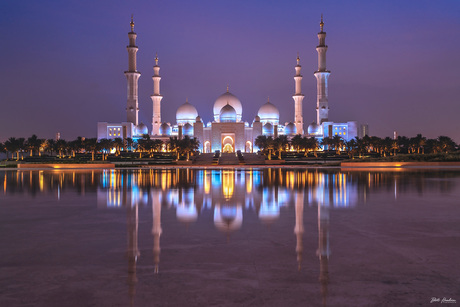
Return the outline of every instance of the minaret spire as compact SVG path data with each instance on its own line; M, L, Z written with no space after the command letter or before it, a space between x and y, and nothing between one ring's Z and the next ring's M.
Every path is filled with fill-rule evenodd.
M159 73L160 67L158 64L158 56L156 52L155 57L155 64L153 68L155 74L152 76L153 82L153 94L151 97L153 104L152 128L151 135L159 135L159 132L161 124L161 101L163 97L160 93L160 83L161 77Z
M136 41L137 35L134 31L134 25L133 16L131 16L131 23L130 21L131 32L128 33L129 40L129 44L127 47L128 55L129 57L128 70L124 72L127 79L127 122L130 122L137 126L138 124L138 80L141 74L137 70L137 55L138 48L136 45Z
M326 32L323 31L324 24L323 20L323 16L321 14L320 31L318 34L319 43L316 49L318 53L318 70L314 74L317 80L317 105L316 109L317 113L317 125L321 125L322 123L328 121L328 113L329 109L328 102L328 80L330 73L326 68L326 54L328 47L325 43Z
M294 123L296 127L296 133L299 134L303 134L304 132L303 123L303 119L302 102L304 98L304 95L302 94L301 87L302 76L300 72L301 68L299 54L297 54L297 64L295 68L296 73L294 77L295 83L295 93L293 96L294 101L295 105L295 114Z

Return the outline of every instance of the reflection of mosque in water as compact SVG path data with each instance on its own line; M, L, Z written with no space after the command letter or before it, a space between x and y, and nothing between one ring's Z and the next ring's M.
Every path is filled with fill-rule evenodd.
M351 208L368 201L372 194L381 190L394 192L395 199L401 194L417 191L420 195L433 190L447 192L456 188L456 182L451 178L458 178L458 173L445 171L439 172L341 172L337 170L303 170L276 168L269 169L233 169L211 170L176 169L80 171L26 171L0 172L0 197L16 194L38 196L42 194L60 199L61 193L75 190L82 195L96 192L98 208L127 208L127 250L129 294L133 305L137 281L136 264L140 255L138 238L139 206L152 206L152 228L154 273L159 273L160 257L160 238L162 234L161 217L162 209L174 210L178 220L184 223L195 223L204 210L212 210L212 217L215 228L228 234L242 228L244 215L251 211L256 212L258 219L265 223L276 223L285 207L295 207L295 218L292 222L296 243L297 262L299 270L302 266L304 222L304 206L317 207L318 217L318 245L317 254L320 263L319 278L323 305L325 305L328 291L330 250L329 243L329 210L334 209ZM428 180L432 178L444 180Z
M136 269L137 259L140 254L138 247L138 215L139 205L146 205L151 200L153 220L152 224L154 273L159 273L161 224L161 207L176 207L176 217L181 221L188 223L196 221L200 211L214 208L213 220L216 228L227 233L242 227L243 209L257 209L259 219L266 222L272 222L280 216L280 207L287 206L293 201L295 206L294 233L296 237L296 252L299 271L302 263L304 225L303 221L305 204L309 204L308 199L317 202L318 212L318 248L317 252L320 262L320 272L319 277L323 305L326 305L327 289L329 279L328 275L329 245L329 207L347 207L350 201L349 192L340 191L345 188L344 179L336 174L329 179L329 174L313 173L301 179L302 173L291 172L287 176L278 170L273 173L260 171L230 170L203 172L194 177L190 177L191 170L185 170L182 175L177 171L152 174L153 180L125 174L113 171L105 172L102 181L107 190L105 194L103 190L99 191L99 201L104 200L109 207L124 206L127 210L127 236L128 282L131 305L134 304L137 280ZM172 180L177 174L177 182L181 181L180 177L184 175L190 185L183 189ZM138 189L139 185L149 186L153 182L158 182L160 186L152 189L146 195L142 189ZM200 187L204 187L202 193L195 192L193 178ZM263 187L258 186L265 180ZM331 189L339 191L335 194Z

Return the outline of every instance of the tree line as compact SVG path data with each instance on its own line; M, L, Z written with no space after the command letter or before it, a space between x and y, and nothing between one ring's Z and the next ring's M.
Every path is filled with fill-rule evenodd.
M375 136L365 136L362 138L357 137L346 142L341 136L326 137L321 140L311 137L296 135L289 140L285 135L274 138L270 136L258 136L255 141L255 145L266 155L270 158L273 153L280 158L282 153L288 151L311 153L316 157L318 151L325 150L329 152L333 151L337 154L343 153L349 155L351 159L357 156L361 157L367 154L375 154L383 157L400 154L417 154L440 153L448 153L458 150L458 146L450 137L444 136L440 136L434 139L428 139L419 134L414 137L399 136L395 139L389 137L383 138Z
M406 154L448 153L458 150L458 145L449 137L443 136L433 139L428 139L419 134L414 137L399 136L397 139L366 136L362 138L357 137L348 141L339 136L335 136L331 138L326 137L321 140L311 137L296 135L292 138L282 135L275 138L268 136L260 135L255 140L254 145L260 149L261 153L267 155L269 159L275 154L280 160L283 152L291 151L300 152L317 156L318 151L334 152L338 154L347 154L352 158L369 154L374 154L384 157L391 155ZM152 139L146 134L135 142L132 138L99 139L78 137L72 141L48 139L42 139L34 135L26 139L11 137L0 145L0 152L5 152L8 158L19 160L26 152L30 157L44 155L62 157L75 157L75 153L91 153L93 161L96 154L100 154L102 160L106 160L111 151L116 156L120 155L122 151L139 153L139 158L152 156L153 153L165 151L174 153L177 160L181 157L189 159L191 154L198 151L200 144L197 138L186 136L180 139L176 137L171 137L167 140Z
M191 153L196 152L199 147L199 141L195 138L184 136L181 140L176 137L171 137L165 141L157 139L151 139L149 135L145 134L142 138L135 141L131 138L127 138L103 139L78 137L70 142L63 139L44 139L38 138L35 134L26 139L11 137L4 142L0 142L0 152L6 153L7 159L19 160L24 157L27 152L29 157L46 155L49 156L56 156L60 158L69 157L75 157L76 153L91 153L92 157L91 160L95 161L95 155L100 154L102 160L106 160L108 155L113 152L114 156L119 156L122 151L139 153L139 157L151 156L156 152L166 151L175 153L178 160L182 155L189 159Z

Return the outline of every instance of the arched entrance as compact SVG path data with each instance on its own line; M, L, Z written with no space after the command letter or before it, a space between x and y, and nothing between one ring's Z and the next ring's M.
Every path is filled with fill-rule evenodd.
M247 153L252 153L252 143L249 141L246 142L245 151Z
M209 153L211 152L211 148L209 140L208 142L207 140L204 144L204 151L205 153Z
M234 140L230 135L229 137L228 135L224 137L222 141L222 152L225 153L233 153L234 151Z

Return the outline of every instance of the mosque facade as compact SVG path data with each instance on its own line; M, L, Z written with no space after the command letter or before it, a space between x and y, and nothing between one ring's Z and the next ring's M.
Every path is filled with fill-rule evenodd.
M180 138L184 136L196 137L200 144L200 152L209 153L217 151L226 152L257 152L258 148L254 144L257 137L261 135L276 137L283 134L290 138L298 134L319 139L319 141L325 137L339 136L348 141L358 136L363 137L361 130L365 130L355 121L351 121L340 123L329 121L328 86L328 80L330 73L326 68L326 52L328 47L325 43L326 32L323 31L324 24L321 16L320 31L318 35L319 43L316 49L318 53L318 70L314 73L317 83L316 121L312 122L304 132L303 103L304 96L301 89L302 74L299 55L295 69L295 92L293 96L295 113L293 122L287 122L283 125L279 123L280 114L278 108L273 104L269 100L259 108L257 115L249 122L243 120L243 106L239 98L230 92L228 86L226 91L215 100L213 107L213 119L205 124L194 106L187 101L176 110L176 124L161 121L161 101L163 97L160 93L160 68L157 55L155 61L153 78L153 93L151 97L153 105L152 124L151 130L143 123L139 123L138 118L139 107L138 102L138 80L141 74L137 69L137 50L136 41L137 35L134 31L134 23L132 19L130 24L131 30L128 34L129 43L127 47L129 61L128 70L124 73L127 79L127 122L118 123L98 122L98 139L130 138L137 140L147 134L152 138L167 140L174 135Z

